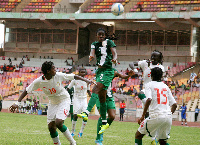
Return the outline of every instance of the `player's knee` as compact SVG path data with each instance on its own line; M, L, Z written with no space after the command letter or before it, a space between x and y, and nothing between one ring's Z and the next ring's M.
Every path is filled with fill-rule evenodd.
M56 126L48 126L49 131L50 133L54 133L56 130Z
M138 131L135 133L135 139L142 139L144 135L142 134Z
M159 141L160 145L166 145L166 141L162 139L159 139Z
M140 95L145 94L143 93L145 92L141 91L137 94Z
M112 122L115 118L115 115L113 114L109 116L109 118Z

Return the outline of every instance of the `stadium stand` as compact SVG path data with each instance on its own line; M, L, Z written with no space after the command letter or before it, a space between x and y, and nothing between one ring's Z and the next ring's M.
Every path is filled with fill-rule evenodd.
M0 0L0 4L1 2L0 7L0 12L11 12L13 8L14 9L20 2L21 4L21 0Z

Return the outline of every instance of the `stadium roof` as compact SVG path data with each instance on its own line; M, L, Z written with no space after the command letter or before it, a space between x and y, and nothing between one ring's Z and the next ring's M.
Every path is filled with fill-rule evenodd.
M18 13L4 12L0 13L0 20L10 21L9 20L15 21L30 20L43 21L47 21L48 23L61 22L72 22L76 24L81 27L85 26L81 24L84 22L92 22L113 21L117 22L126 21L130 21L128 22L137 21L155 21L155 22L163 27L165 27L165 20L180 21L186 21L195 26L196 27L200 27L200 12L196 11L192 11L194 12L154 12L156 13L145 12L125 13L119 16L115 16L111 13L81 13L77 14L73 13Z

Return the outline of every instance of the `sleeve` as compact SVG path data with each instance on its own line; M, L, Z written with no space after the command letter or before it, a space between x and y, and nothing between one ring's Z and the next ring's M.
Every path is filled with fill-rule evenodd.
M40 88L39 84L40 84L39 78L35 80L27 87L26 88L27 93L31 93L33 91L38 89L39 88Z
M74 86L75 82L75 80L72 80L68 87L70 89Z
M138 62L138 67L142 68L143 72L146 65L147 66L148 66L147 62L145 61L147 60L143 60Z
M91 45L91 49L95 49L95 44L94 41Z
M116 45L112 40L107 40L108 48L112 48L117 46Z
M152 93L150 85L150 83L148 83L145 87L145 93L147 100L148 98L152 99Z
M61 73L63 72L59 72L55 73L58 74L62 81L73 80L75 75L76 74L70 73L72 74Z
M176 102L169 88L170 87L167 88L169 93L168 92L169 105L172 106L175 102L176 104Z
M90 90L90 84L87 84L87 90Z

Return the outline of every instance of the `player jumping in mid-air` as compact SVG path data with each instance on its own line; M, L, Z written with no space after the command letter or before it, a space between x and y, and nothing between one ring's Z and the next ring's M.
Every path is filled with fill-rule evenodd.
M85 112L87 108L87 92L90 97L91 97L90 89L90 85L85 82L86 81L78 80L74 80L69 84L68 89L72 89L70 88L74 87L74 95L73 106L73 110L74 116L72 122L72 129L71 134L74 138L74 133L77 120L78 116L77 115L78 113ZM80 132L78 133L78 137L82 137L83 131L87 123L87 120L84 120L83 118L82 125ZM85 68L81 68L79 71L79 76L84 77L86 74L86 70Z
M163 56L162 53L156 50L154 50L151 55L151 61L145 60L140 61L137 63L129 64L130 68L133 69L136 67L138 67L142 68L143 72L144 89L139 92L138 96L142 101L143 105L143 107L146 102L146 95L145 97L146 92L145 87L146 89L146 84L150 82L152 80L151 77L151 69L155 67L157 67L161 68L163 72L165 72L164 67L162 65L163 60ZM155 137L152 137L152 141L151 144L154 145L156 144ZM147 111L146 117L149 117L148 113Z
M169 137L170 132L172 123L172 115L175 111L177 106L176 102L168 86L162 82L161 81L162 75L163 73L161 68L157 67L156 67L151 70L151 73L152 81L146 84L145 88L146 102L143 112L142 117L138 120L138 124L140 124L140 126L137 131L135 135L135 145L142 145L142 139L145 134L147 134L150 136L156 136L156 137L159 141L160 145L168 145L167 140ZM145 119L145 116L148 109L149 109L149 117Z
M100 134L104 132L109 126L108 122L107 124L106 114L107 110L106 97L107 90L112 80L114 75L114 71L112 68L112 62L115 63L117 62L117 58L116 47L115 43L111 40L107 39L105 41L105 35L106 33L104 29L100 28L97 31L97 35L98 41L92 43L91 46L91 50L89 58L90 63L94 58L96 54L97 64L98 68L96 72L96 79L97 85L95 85L92 91L92 95L91 99L93 100L88 103L93 102L97 103L96 102L96 101L97 100L92 98L95 98L99 97L100 103L100 113L102 120L102 126L100 131L99 132ZM85 112L81 114L82 119L83 118L88 119L88 114L89 113ZM87 105L90 106L90 104Z
M17 104L13 104L10 108L10 112L14 112L16 108L18 108L19 105L24 97L29 93L40 88L42 89L44 93L48 96L49 100L49 102L47 114L47 118L48 128L52 139L54 143L59 145L61 144L59 138L58 132L55 130L58 128L68 140L70 143L70 145L76 145L76 142L71 135L68 128L63 124L68 115L70 107L70 103L71 103L69 94L68 93L65 89L62 84L63 81L76 79L86 81L84 82L90 83L92 82L88 80L76 75L72 74L67 74L59 72L56 72L54 64L51 61L47 62L47 61L42 64L42 68L41 69L43 73L43 75L33 81L24 91L19 98Z
M112 87L112 83L111 81L110 85L107 90L106 98L107 110L108 116L107 121L109 125L110 126L115 118L116 112L115 102L113 96L112 89L111 91ZM102 144L103 138L103 134L99 134L99 132L101 128L100 126L102 125L101 117L100 117L97 124L97 135L95 143L98 145L104 145ZM114 72L114 75L113 80L114 78L114 77L118 77L123 79L127 79L133 75L134 75L134 72L132 70L127 74L129 75L124 75L120 74L117 70L113 68ZM100 102L97 97L96 102L96 106L99 111L100 111Z

